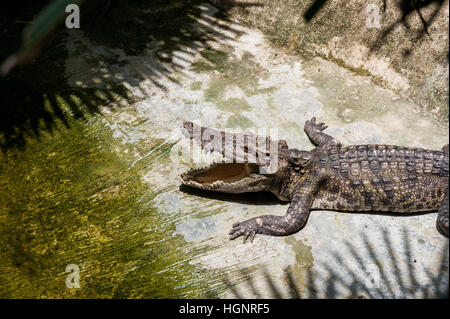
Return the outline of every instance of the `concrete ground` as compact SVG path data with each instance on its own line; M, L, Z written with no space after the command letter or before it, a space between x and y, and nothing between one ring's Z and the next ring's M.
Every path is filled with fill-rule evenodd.
M124 82L136 101L115 111L105 107L103 114L115 137L129 148L142 174L142 180L159 193L153 201L154 206L168 216L166 221L175 224L174 236L181 236L197 253L186 257L191 264L217 275L220 280L210 281L211 288L226 284L219 296L226 297L379 298L415 298L443 296L448 290L448 240L438 233L435 226L436 213L397 216L388 214L341 213L330 211L315 211L311 213L308 224L300 233L284 238L257 236L252 244L243 244L242 240L228 241L228 233L233 223L263 214L285 215L288 205L263 195L222 196L215 194L207 197L180 189L180 174L191 167L192 163L171 160L169 153L174 145L184 145L179 130L183 121L196 121L205 126L242 132L254 128L276 129L279 138L285 139L289 146L308 150L313 148L303 131L304 121L314 116L328 125L327 133L347 144L383 143L439 149L448 142L448 128L435 121L411 102L403 99L394 92L375 85L369 77L356 74L322 58L305 58L290 55L270 45L261 32L220 18L215 8L206 3L201 6L202 14L190 28L208 35L208 39L194 45L181 45L167 57L159 49L163 44L149 36L146 50L138 55L129 55L120 49L113 49L93 43L80 31L73 31L65 44L70 57L65 63L68 82L75 87L99 87L112 82ZM123 63L108 63L108 56L118 57Z

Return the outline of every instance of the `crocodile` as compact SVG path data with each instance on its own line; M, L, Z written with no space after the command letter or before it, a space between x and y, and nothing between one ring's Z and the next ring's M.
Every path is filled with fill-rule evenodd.
M317 123L315 117L305 122L304 130L310 140L316 147L309 151L293 148L289 148L285 140L273 140L269 137L256 135L252 133L229 133L205 127L189 122L183 123L183 132L189 138L196 141L205 152L219 151L226 160L198 169L193 169L181 175L181 184L205 190L226 193L239 193L269 191L276 195L280 200L290 202L285 216L265 215L234 223L229 234L231 240L243 236L244 244L249 238L252 243L256 234L276 236L286 236L300 231L306 224L311 210L318 209L323 210L402 213L438 212L436 224L438 232L448 238L449 220L449 145L447 144L439 151L413 147L375 144L343 146L341 142L323 132L327 127L323 122Z

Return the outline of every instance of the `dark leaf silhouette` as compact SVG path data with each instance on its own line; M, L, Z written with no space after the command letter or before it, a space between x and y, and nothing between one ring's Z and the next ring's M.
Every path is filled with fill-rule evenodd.
M401 0L394 3L401 14L400 19L382 30L376 41L372 45L370 49L373 52L382 46L387 36L392 33L399 24L403 25L407 31L414 35L414 43L418 42L428 33L428 29L437 16L446 0ZM306 21L310 22L320 11L324 7L328 0L315 0L303 15ZM417 14L422 24L422 28L418 31L414 31L407 22L408 17L413 14ZM426 8L434 4L435 8L427 19L423 16L422 9ZM387 0L383 0L383 12L386 12L387 7L389 4ZM403 52L405 57L411 53L412 48Z
M439 270L433 274L426 266L424 270L426 277L419 280L417 264L410 246L411 237L407 230L402 229L401 247L394 247L392 240L392 234L384 228L380 232L384 247L379 247L370 241L363 232L359 238L345 242L346 251L339 251L323 252L330 255L335 263L328 263L321 265L326 271L326 278L322 278L311 268L306 270L303 290L297 282L291 267L285 268L283 282L277 282L270 276L267 269L263 268L263 275L268 291L258 291L255 287L255 279L247 272L241 272L238 281L234 282L228 278L224 279L224 283L230 290L234 297L241 298L245 297L258 298L322 298L332 299L344 297L338 293L338 286L344 287L351 293L345 298L374 298L378 299L411 298L448 298L448 263L449 247L447 241L439 255ZM376 286L367 281L370 275L367 271L367 264L379 265L383 263L391 267L379 267L379 281ZM245 281L245 286L249 287L252 295L242 295L235 283ZM407 270L402 272L400 258L404 258ZM354 267L350 266L350 262L355 262L360 272L356 273ZM381 256L379 250L386 249L389 254ZM362 242L363 251L354 244ZM368 261L363 255L370 256ZM336 265L341 268L336 270Z
M0 148L4 151L10 148L20 148L26 145L28 139L39 139L44 132L52 134L58 129L69 126L70 118L85 120L88 116L101 113L102 107L116 108L121 106L120 100L130 104L139 99L122 83L127 82L143 94L148 91L140 87L142 80L150 80L156 88L165 89L162 79L177 82L172 73L182 67L174 59L177 51L191 57L204 49L207 43L229 38L225 33L217 31L217 19L223 22L229 21L227 15L211 16L205 13L200 7L203 2L198 0L178 1L153 0L149 1L133 1L125 0L113 1L100 0L96 1L86 1L83 7L82 30L87 38L96 45L110 49L108 54L99 56L92 63L104 65L102 76L105 80L101 86L74 87L67 84L65 76L65 61L70 55L64 43L72 34L64 28L60 28L44 47L40 56L31 63L0 79ZM19 47L24 24L16 21L29 23L47 1L27 1L11 5L1 4L0 25L6 29L0 45L0 57L2 61ZM139 71L132 75L122 75L122 81L112 80L116 72L107 66L122 66L128 63L113 53L115 49L121 49L129 56L140 56L147 50L150 41L160 44L154 53L156 57L146 65L139 66ZM239 32L221 22L221 29L236 36ZM98 74L93 71L82 76L92 82ZM202 28L193 29L192 25L199 21Z

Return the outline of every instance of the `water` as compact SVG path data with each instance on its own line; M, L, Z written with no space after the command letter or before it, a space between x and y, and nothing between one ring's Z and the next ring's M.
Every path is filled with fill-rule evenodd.
M70 130L63 129L53 136L30 142L24 151L10 151L0 159L0 231L1 235L0 294L1 298L139 298L171 298L204 297L206 275L189 264L186 257L196 252L179 236L174 235L175 225L152 205L152 201L161 191L142 182L139 172L131 167L132 157L124 153L128 150L114 139L104 120L96 116L86 123L72 122ZM65 284L67 264L77 264L80 268L80 289L68 289Z

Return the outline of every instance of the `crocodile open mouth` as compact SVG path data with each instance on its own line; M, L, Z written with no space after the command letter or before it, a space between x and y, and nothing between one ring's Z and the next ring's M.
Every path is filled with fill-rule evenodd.
M221 163L213 165L207 170L194 175L192 179L197 182L203 184L208 183L212 183L216 181L231 182L237 181L250 176L249 174L258 173L259 169L259 166L255 164L243 163Z
M252 163L217 163L205 168L195 169L181 175L182 184L198 188L210 190L214 190L233 193L247 191L257 191L264 183L264 188L269 177L268 177L259 173L259 165Z
M277 141L271 141L269 137L258 136L251 133L228 133L214 129L199 126L192 122L184 122L182 131L183 135L196 142L206 153L211 152L218 152L226 159L232 161L229 163L215 163L208 167L192 170L181 175L181 181L183 185L208 190L229 193L235 193L256 192L264 190L270 190L276 181L276 173L279 167L278 165L279 151L288 149L287 143L283 140Z

